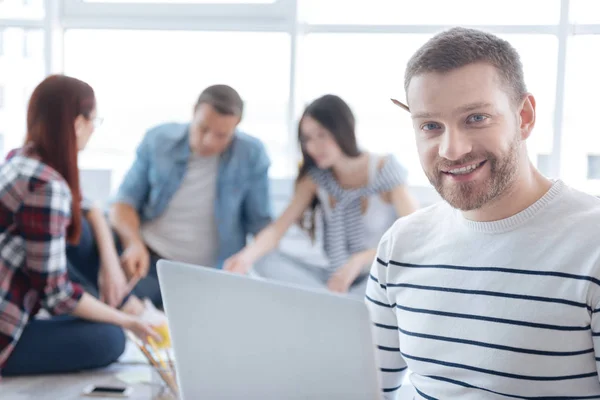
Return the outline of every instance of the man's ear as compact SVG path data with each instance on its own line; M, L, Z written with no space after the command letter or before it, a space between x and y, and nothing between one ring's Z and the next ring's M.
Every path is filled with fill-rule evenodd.
M530 136L533 129L535 125L536 119L536 100L532 94L527 94L527 95L522 102L519 113L520 119L519 124L521 135L521 139L524 140Z

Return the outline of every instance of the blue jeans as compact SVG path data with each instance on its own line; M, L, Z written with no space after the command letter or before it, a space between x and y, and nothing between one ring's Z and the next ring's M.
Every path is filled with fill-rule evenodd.
M124 353L126 340L123 330L117 326L108 324L91 322L68 316L58 316L47 320L31 320L26 326L15 348L2 371L2 376L66 373L90 369L105 367L116 361Z
M104 367L116 361L125 349L125 335L120 327L109 324L92 322L69 316L59 316L44 320L32 319L26 326L15 348L2 372L3 376L75 372L80 370ZM98 297L98 274L100 266L99 254L91 227L86 219L82 217L82 228L80 244L67 247L68 274L71 280L80 284L90 295Z

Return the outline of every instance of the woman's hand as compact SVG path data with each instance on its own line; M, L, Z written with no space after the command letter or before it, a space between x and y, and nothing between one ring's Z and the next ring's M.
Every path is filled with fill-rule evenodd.
M366 267L370 266L376 256L376 249L370 249L362 252L353 254L346 263L336 271L334 273L329 280L327 285L330 291L340 293L347 293L349 289L362 272L366 271Z
M253 263L251 259L244 251L240 251L226 260L223 269L230 272L241 274L247 274L251 268Z
M352 256L347 263L334 272L327 284L329 290L338 293L347 293L351 286L358 277L363 269L364 265L360 257Z
M151 337L157 342L161 342L163 340L160 334L153 329L152 325L135 316L128 316L125 320L122 326L125 329L130 331L145 343L148 343L148 338Z

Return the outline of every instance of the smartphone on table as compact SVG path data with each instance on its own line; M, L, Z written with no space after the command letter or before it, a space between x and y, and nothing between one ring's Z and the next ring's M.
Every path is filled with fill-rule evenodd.
M132 387L120 386L96 385L90 385L84 389L83 394L87 396L94 397L105 397L126 398L130 396L132 391Z

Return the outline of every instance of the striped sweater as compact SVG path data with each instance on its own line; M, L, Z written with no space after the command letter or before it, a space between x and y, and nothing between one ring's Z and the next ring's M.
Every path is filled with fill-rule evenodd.
M525 210L507 219L491 222L470 222L446 203L440 203L401 219L382 238L372 270L366 300L372 316L383 388L387 399L393 399L407 372L420 398L473 400L500 399L600 399L600 384L597 370L600 354L600 200L569 188L561 181L557 181L543 197Z

